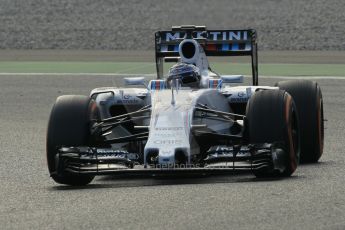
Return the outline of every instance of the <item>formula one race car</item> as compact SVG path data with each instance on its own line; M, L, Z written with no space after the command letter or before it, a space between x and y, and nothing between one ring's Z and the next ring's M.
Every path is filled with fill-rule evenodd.
M159 31L155 33L155 43L157 79L147 82L143 77L125 78L125 86L120 88L112 87L94 89L89 96L66 95L58 97L52 109L49 121L47 136L47 156L50 175L58 183L72 185L84 185L90 183L95 175L118 174L164 176L162 175L193 174L201 175L225 173L242 170L251 171L258 177L281 177L290 176L296 169L299 162L317 162L322 154L324 135L323 102L320 88L317 83L304 80L278 82L274 87L258 85L258 69L256 31L251 29L247 30L208 30L203 26L178 26L169 31ZM207 56L247 56L251 56L252 72L252 86L234 86L244 81L242 75L220 75L213 71L209 65ZM163 62L177 62L170 69L167 76L163 77Z

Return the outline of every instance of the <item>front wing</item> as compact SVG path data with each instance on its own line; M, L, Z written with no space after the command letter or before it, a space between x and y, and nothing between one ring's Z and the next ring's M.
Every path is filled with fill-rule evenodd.
M200 164L180 165L145 165L141 164L142 160L139 154L109 149L105 149L86 147L60 147L56 156L57 171L52 174L63 174L67 173L72 174L103 175L145 175L149 176L172 175L202 175L229 174L241 171L245 172L259 170L275 170L284 171L284 162L278 162L283 158L276 156L284 153L282 148L276 147L280 145L272 144L257 144L244 147L218 147L213 151L209 151L207 156Z

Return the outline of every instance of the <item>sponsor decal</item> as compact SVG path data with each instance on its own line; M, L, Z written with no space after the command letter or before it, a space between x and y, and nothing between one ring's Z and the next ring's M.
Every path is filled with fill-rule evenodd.
M185 128L181 127L156 127L155 130L160 131L175 131L182 130Z
M248 40L248 32L246 31L204 31L200 32L193 32L193 38L198 38L196 39L205 38L205 34L207 35L208 39L218 41L231 41ZM165 35L165 39L163 36L163 40L164 38L166 42L171 41L178 39L182 39L187 35L183 32L166 32Z
M222 84L222 80L220 79L210 79L208 80L209 84L209 88L216 89L220 89Z
M99 159L106 158L121 158L126 159L135 160L139 159L139 155L136 153L130 153L116 150L106 149L97 149L97 156Z
M170 150L163 150L161 151L160 152L160 156L163 155L168 155L168 156L172 154L172 151Z
M122 104L120 103L125 104L138 104L140 102L138 98L129 94L122 94L121 100L117 100L117 103Z
M182 143L182 140L179 140L169 139L167 140L154 140L153 142L154 144L163 145L177 145Z
M169 138L179 136L183 136L182 133L175 133L177 132L171 133L165 133L157 132L159 133L154 133L154 136L159 137L166 138L171 137Z
M177 39L182 38L180 32L175 32L177 33L166 33L166 41L176 40ZM183 37L185 36L184 34Z
M237 97L239 98L230 98L230 102L235 102L233 103L240 102L247 102L248 100L248 98L246 97L242 97L244 98Z
M119 100L118 99L117 104L122 104L120 103L125 104L138 104L139 102L139 100L135 99L131 99L133 100Z
M247 31L224 31L222 32L209 32L209 38L213 40L248 40Z
M165 80L151 80L150 86L151 90L161 90L166 88L166 87L165 83L166 84Z
M249 98L246 93L246 92L241 91L234 94L230 94L229 97L228 96L230 102L237 103L241 103L246 102L250 99Z
M247 94L243 92L238 92L238 97L243 97Z
M168 169L172 169L174 168L179 169L184 168L188 169L193 168L200 168L204 166L201 164L184 164L168 163L161 163L159 164L150 164L151 167L158 168L163 169L161 170Z

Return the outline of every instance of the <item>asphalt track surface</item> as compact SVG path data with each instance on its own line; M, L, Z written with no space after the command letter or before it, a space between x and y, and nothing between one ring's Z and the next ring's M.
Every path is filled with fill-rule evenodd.
M345 157L344 150L345 80L335 79L318 79L323 91L326 123L324 154L318 164L301 165L291 178L275 180L258 180L252 174L190 178L160 179L144 178L121 178L109 176L96 178L91 185L84 187L69 187L56 184L48 175L45 154L45 139L48 116L56 97L63 94L88 94L91 89L100 86L108 86L113 84L113 78L108 76L91 76L87 77L77 76L0 76L0 196L0 229L255 229L345 229ZM273 85L278 79L263 78L261 84Z

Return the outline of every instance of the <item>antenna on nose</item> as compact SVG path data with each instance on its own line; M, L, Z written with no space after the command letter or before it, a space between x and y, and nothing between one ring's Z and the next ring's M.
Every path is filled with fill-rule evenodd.
M172 95L171 101L171 105L175 105L176 103L174 92L173 86L171 89Z
M174 105L176 104L175 94L174 92L174 88L176 89L176 93L178 92L179 86L179 79L177 78L173 79L172 80L171 88L172 92L172 95L171 104Z

